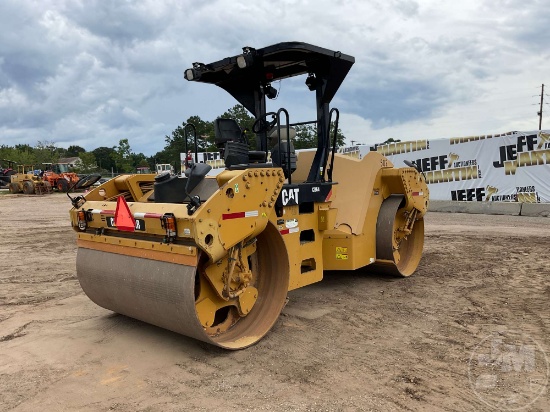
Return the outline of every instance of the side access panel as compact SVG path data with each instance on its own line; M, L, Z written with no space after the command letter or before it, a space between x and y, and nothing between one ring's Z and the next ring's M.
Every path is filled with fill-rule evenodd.
M384 198L382 171L392 168L393 164L377 152L370 152L363 159L359 159L344 155L336 155L333 177L337 184L337 190L332 203L333 207L337 209L336 221L334 227L324 233L323 256L325 264L325 270L353 270L373 263L376 259L376 224L379 211Z
M337 210L329 208L334 186L328 183L309 184L285 185L282 190L276 204L276 214L273 215L272 220L282 237L288 254L290 269L289 290L291 290L317 282L322 280L324 267L323 256L323 234L326 229L333 226Z

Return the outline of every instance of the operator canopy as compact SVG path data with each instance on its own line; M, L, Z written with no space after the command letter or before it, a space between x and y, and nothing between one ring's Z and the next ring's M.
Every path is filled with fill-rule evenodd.
M252 113L257 114L255 104L259 92L270 98L276 97L276 90L272 88L270 82L308 73L306 84L311 91L319 89L318 84L321 80L325 82L319 104L329 104L355 61L354 57L335 51L300 42L284 42L263 48L257 49L245 46L241 55L230 57L208 64L194 63L193 68L185 70L185 78L190 81L195 81L214 84L226 90L248 110Z

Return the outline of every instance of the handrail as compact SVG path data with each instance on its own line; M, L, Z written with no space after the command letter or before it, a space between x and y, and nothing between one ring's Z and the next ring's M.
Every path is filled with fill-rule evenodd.
M336 148L338 128L339 124L339 110L336 108L332 108L329 113L329 140L330 138L330 126L332 123L332 113L336 111L336 118L334 126L333 144L332 148L330 168L327 172L328 182L332 182L332 178L334 167L334 161ZM323 170L327 169L326 168L326 161L325 166Z
M287 148L287 161L288 183L291 184L291 175L292 171L291 166L291 156L290 137L289 116L288 112L285 108L280 108L277 112L277 121L278 143L280 149L281 147L281 118L280 113L285 113L286 120ZM282 157L280 153L280 162Z

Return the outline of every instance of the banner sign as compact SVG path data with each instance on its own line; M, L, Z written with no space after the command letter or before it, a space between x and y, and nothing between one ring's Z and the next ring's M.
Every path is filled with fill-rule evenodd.
M224 162L219 152L198 152L197 157L198 163L205 163L210 165L214 169L224 168L225 166ZM188 155L185 153L180 153L180 160L182 165L191 164L195 162L195 154L196 153L192 152L190 161L186 162Z
M377 151L389 158L396 167L404 167L404 160L412 161L422 170L430 190L430 199L464 201L544 203L550 202L550 130L543 131L521 132L517 131L500 134L428 140L405 141L373 146L364 145L340 148L338 152L351 156L361 158L371 151ZM210 174L218 174L225 166L218 152L198 152L198 162L210 164L213 168ZM182 164L185 164L186 154L180 153Z
M457 138L398 142L373 146L360 146L343 148L338 151L349 155L362 157L370 151L377 151L389 158L396 167L404 167L403 160L411 161L418 165L424 174L430 190L430 198L434 200L521 202L535 203L550 202L550 131L516 132L502 134L486 135Z

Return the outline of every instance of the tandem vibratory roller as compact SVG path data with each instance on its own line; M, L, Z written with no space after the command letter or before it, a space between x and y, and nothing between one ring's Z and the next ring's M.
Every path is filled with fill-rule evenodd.
M424 240L424 218L429 202L428 188L422 174L412 165L398 169L380 153L372 152L360 159L336 153L336 135L339 113L330 103L355 61L352 56L300 42L285 42L257 49L246 46L241 54L208 64L196 63L184 72L187 81L213 84L226 90L256 118L253 128L256 146L251 149L247 136L233 119L215 119L215 140L226 168L215 176L207 175L212 167L195 159L184 175L150 174L121 175L72 200L70 215L73 229L77 232L77 275L83 290L92 301L104 308L228 349L242 349L256 343L272 328L285 304L288 291L321 281L325 270L354 270L370 265L376 270L407 277L415 271L421 258ZM304 92L315 92L317 118L309 122L290 123L287 109L268 111L265 105L278 94L272 82L300 75L305 77ZM316 125L318 145L315 150L296 153L292 142L296 134L294 126L308 123ZM80 183L80 187L90 186L97 177L89 176Z

